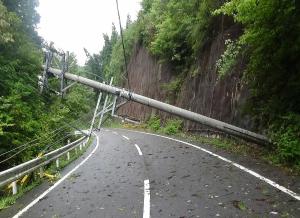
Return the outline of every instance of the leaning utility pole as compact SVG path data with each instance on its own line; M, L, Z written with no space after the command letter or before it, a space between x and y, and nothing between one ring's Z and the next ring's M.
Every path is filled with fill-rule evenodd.
M270 142L268 138L262 135L243 129L221 121L201 115L169 104L140 95L134 93L129 91L108 85L83 77L66 72L65 73L64 78L86 85L104 92L119 96L132 101L158 109L162 111L170 113L178 116L207 126L212 128L217 129L225 133L250 141L260 144L269 144ZM43 69L46 69L48 73L55 75L60 76L61 70L50 68L43 66Z

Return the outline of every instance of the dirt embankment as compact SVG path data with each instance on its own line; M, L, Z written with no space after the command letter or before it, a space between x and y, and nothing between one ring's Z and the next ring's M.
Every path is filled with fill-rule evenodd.
M195 65L194 70L187 75L176 98L164 88L164 85L169 83L176 78L174 73L170 64L160 62L157 58L152 56L143 45L137 44L136 45L128 67L131 89L135 92L142 95L176 105L189 110L195 112L248 129L253 129L253 122L250 117L242 113L243 106L249 94L247 87L241 82L241 74L245 64L243 58L241 58L231 74L223 79L219 80L217 75L216 62L224 52L225 46L225 40L229 38L233 39L238 37L241 32L241 28L228 21L226 26L220 22L215 28L217 32L216 37L207 44L200 53ZM162 119L170 118L170 115L156 110L152 108L131 102L122 107L119 111L119 115L126 115L141 120L146 120L152 114L159 114ZM190 121L184 121L184 127L186 130L195 131L206 129L202 126Z

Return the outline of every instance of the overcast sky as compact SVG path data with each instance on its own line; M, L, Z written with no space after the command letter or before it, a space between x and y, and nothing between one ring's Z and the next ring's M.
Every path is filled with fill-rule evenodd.
M119 30L119 26L117 14L116 4L115 0L39 0L40 4L38 8L38 11L41 17L40 23L38 26L38 33L48 42L53 41L55 46L66 51L74 52L76 55L80 65L84 65L86 57L83 48L87 48L88 52L95 53L99 52L103 45L102 33L111 33L111 27L113 22L115 23L118 30ZM119 0L119 6L123 27L125 26L127 16L129 13L133 21L135 20L140 7L141 0Z

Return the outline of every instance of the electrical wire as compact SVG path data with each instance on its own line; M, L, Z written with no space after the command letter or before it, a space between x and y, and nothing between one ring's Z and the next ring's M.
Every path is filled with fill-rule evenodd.
M123 50L124 61L125 67L125 71L127 76L127 80L129 92L130 92L131 88L130 87L129 75L127 67L127 63L126 52L124 42L123 31L121 21L120 15L119 8L118 0L116 0L117 11L118 15L119 22L120 32L122 44Z
M23 151L30 147L32 147L37 145L40 143L34 143L36 144L29 145L17 152L10 156L4 160L0 161L0 164L7 161L11 159ZM43 151L44 152L50 148L48 147L50 147L57 143L58 142L63 140L69 136L71 134L66 135L68 136L64 136L64 137L57 140L48 145L47 146ZM49 137L48 139L43 142L48 141L51 139Z
M0 164L7 161L11 159L23 151L30 147L38 145L40 143L31 144L41 139L46 136L50 136L43 141L45 142L49 141L52 138L57 135L65 129L66 129L66 126L69 126L77 130L81 131L79 128L75 127L71 124L62 120L59 120L65 123L65 125L61 127L56 129L49 133L46 133L46 135L40 136L40 137L17 147L5 152L0 154L0 157L8 154L12 152L21 148L23 148L4 160L0 161ZM62 138L61 138L53 143L52 143L45 148L46 150L49 149L50 146L58 142L59 141L61 141L66 137ZM83 120L83 118L80 118L76 120L71 122L72 123L78 122L81 120ZM28 84L30 85L39 92L39 89L34 85ZM35 84L37 84L28 76L27 78L32 82ZM102 80L103 78L98 75L92 73L88 73L100 77ZM44 95L43 97L51 100L52 101L48 96ZM43 87L49 89L48 87L45 87L44 83L43 86ZM87 116L86 117L90 114L89 113L85 115ZM56 133L56 134L53 133L57 132Z
M73 126L72 124L81 120L83 121L87 119L84 117L88 117L91 113L93 111L89 111L91 112L87 114L83 117L79 118L75 120L70 123L63 121L65 124L65 125L54 130L50 133L45 133L47 134L40 137L29 142L19 146L16 148L10 150L4 153L0 154L0 156L2 156L23 147L26 147L24 148L12 155L6 159L1 161L0 163L2 163L14 157L18 154L30 147L37 145L39 143L36 143L32 145L30 144L32 143L39 140L48 135L49 137L43 142L46 142L50 140L52 138L57 135L65 129L66 129L66 126L69 126L77 130L79 130L79 128ZM48 96L43 96L45 97L49 99ZM50 135L50 134L54 134L55 135ZM35 88L37 87L32 86ZM55 134L53 133L58 132ZM59 130L61 131L58 131Z
M27 144L27 146L19 151L18 151L12 155L7 158L7 159L0 161L0 164L14 157L15 156L28 148L38 145L40 143L31 144L26 143L25 145L22 145L16 148L10 150L10 151L4 153L6 154L11 152L19 148L23 147ZM63 130L59 131L55 134L50 136L43 141L44 142L50 141L50 139L57 135L65 129L65 127L63 128L62 127L58 128L58 129L62 129ZM34 140L36 141L43 138L44 137L46 136L44 135L42 136L37 139ZM78 121L82 119L81 117L80 119L74 120L77 121ZM1 155L2 157L4 154L3 152ZM57 129L56 130L52 131L53 132L57 131ZM48 135L50 134L45 134Z
M70 134L68 134L62 138L59 139L55 141L48 145L47 146L42 152L43 154L47 149L48 151L48 148L52 146L58 142L62 141L68 137L69 137ZM0 161L0 164L7 161L11 159L20 153L28 148L27 146L26 148L24 148L12 155L4 160ZM37 143L35 144L34 144L28 147L32 147L38 145Z
M62 130L57 132L57 133L54 133L58 130L63 128L64 127L59 127L61 128L58 128L49 133L45 134L47 135L40 136L40 137L35 139L31 141L21 145L10 150L0 154L0 157L12 152L13 152L13 151L26 146L26 147L30 147L30 143L31 144L36 141L41 139L42 137L49 136L49 137L45 139L48 140L49 140L56 135L58 135L58 132L59 134ZM53 134L55 135L50 135Z

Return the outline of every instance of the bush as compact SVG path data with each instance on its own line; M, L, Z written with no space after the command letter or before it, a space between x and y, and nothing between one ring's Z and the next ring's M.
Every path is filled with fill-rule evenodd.
M166 134L171 135L177 134L182 128L182 121L177 119L170 119L166 122L165 126L162 131Z
M282 117L272 126L273 132L271 135L271 137L276 147L277 161L286 164L291 165L295 165L300 167L300 115L291 113L286 116Z
M218 76L221 78L227 75L231 71L233 67L236 63L238 54L240 53L241 47L237 42L233 41L230 39L229 39L225 41L226 46L227 46L225 51L224 54L222 54L220 58L216 63L216 64L218 71Z
M147 127L152 130L155 131L159 130L160 128L160 118L157 116L151 116L149 120L147 122Z

